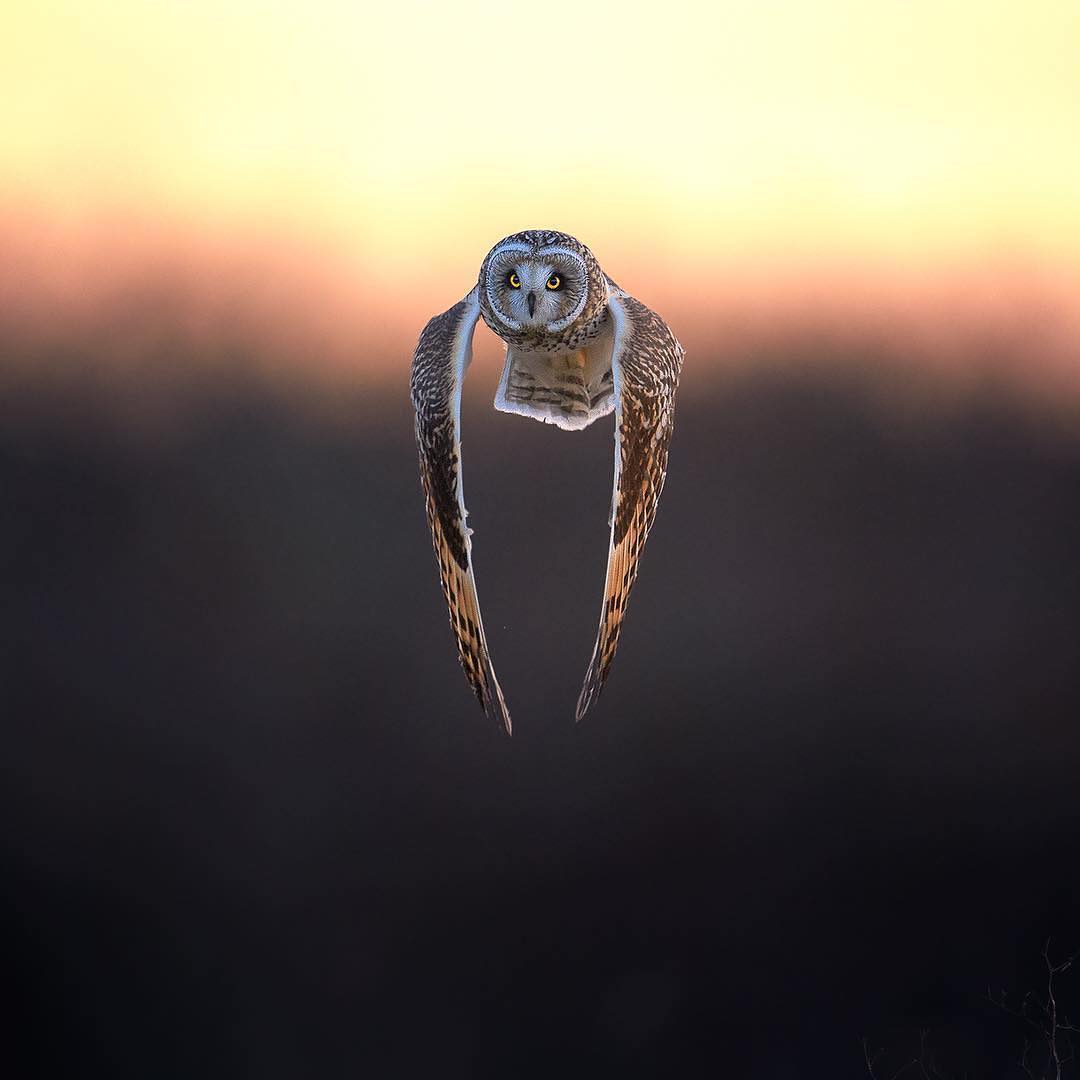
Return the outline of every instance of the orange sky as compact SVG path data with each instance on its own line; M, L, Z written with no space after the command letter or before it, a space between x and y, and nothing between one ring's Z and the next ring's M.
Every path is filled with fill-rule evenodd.
M1042 313L1042 340L1075 357L1080 269L1080 3L768 0L741 3L443 4L272 3L249 0L117 0L99 5L56 0L8 7L0 18L0 236L9 255L0 271L0 309L7 320L73 324L151 282L185 281L192 310L184 318L196 336L242 308L252 321L284 315L297 346L377 340L379 356L405 345L425 317L465 293L491 243L519 227L553 225L581 236L622 283L684 323L687 345L717 345L712 316L721 311L732 330L794 319L877 323L934 336L950 325L1022 321L1026 311Z

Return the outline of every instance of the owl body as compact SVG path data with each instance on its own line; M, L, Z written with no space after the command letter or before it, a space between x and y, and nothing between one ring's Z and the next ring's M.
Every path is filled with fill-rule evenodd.
M479 610L471 557L471 530L466 528L460 461L460 404L462 379L470 361L472 333L480 317L508 346L494 405L498 411L521 414L566 430L579 430L614 411L616 415L615 483L610 518L611 538L600 627L576 713L579 720L600 694L615 652L629 594L664 481L683 349L661 318L613 283L586 245L562 232L530 229L505 238L483 259L476 287L460 303L428 322L413 357L412 386L423 482L441 578L463 667L484 709L510 731L510 718L491 663Z
M506 238L490 251L481 267L477 286L482 319L507 344L507 353L494 404L496 410L523 415L569 430L579 430L612 411L611 346L615 329L607 300L613 286L589 248L567 234L530 229Z

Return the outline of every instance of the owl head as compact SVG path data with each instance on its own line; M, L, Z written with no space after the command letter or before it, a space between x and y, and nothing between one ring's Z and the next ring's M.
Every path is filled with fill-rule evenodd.
M584 316L589 318L602 307L606 298L603 274L596 259L585 245L565 233L541 230L530 230L512 235L499 242L487 255L481 268L478 282L481 307L485 320L498 333L515 337L560 335Z

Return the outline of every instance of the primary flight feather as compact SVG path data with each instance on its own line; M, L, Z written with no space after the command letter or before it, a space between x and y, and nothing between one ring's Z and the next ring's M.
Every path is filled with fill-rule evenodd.
M614 411L616 443L610 543L599 629L575 715L579 721L599 696L612 662L643 545L653 522L665 477L683 349L662 319L607 278L590 250L567 233L531 229L503 239L485 257L476 287L461 301L426 324L413 359L411 387L428 519L462 667L486 713L511 732L510 716L494 671L479 610L462 486L460 412L462 381L471 358L472 335L479 317L507 344L506 357L494 404L497 410L523 415L575 431Z

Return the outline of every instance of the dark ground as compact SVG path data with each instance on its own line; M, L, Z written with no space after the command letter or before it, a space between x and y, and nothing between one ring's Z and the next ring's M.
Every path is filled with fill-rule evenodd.
M986 985L1037 986L1042 940L1080 946L1080 436L1070 439L989 395L935 409L881 410L879 387L838 377L774 373L687 389L680 407L669 479L608 690L583 726L571 720L599 612L610 488L611 430L607 421L576 437L490 411L485 379L467 389L464 456L480 590L495 662L516 722L513 741L488 726L456 665L423 514L403 378L400 398L338 400L333 422L245 383L190 397L163 437L116 423L102 397L35 380L4 388L0 410L3 727L0 851L8 984L18 1002L4 1056L27 1051L37 1066L18 1075L132 1077L862 1077L862 1035L902 1055L925 1026L948 1074L1013 1077L1023 1032L984 1001ZM1080 973L1061 992L1080 1015Z

